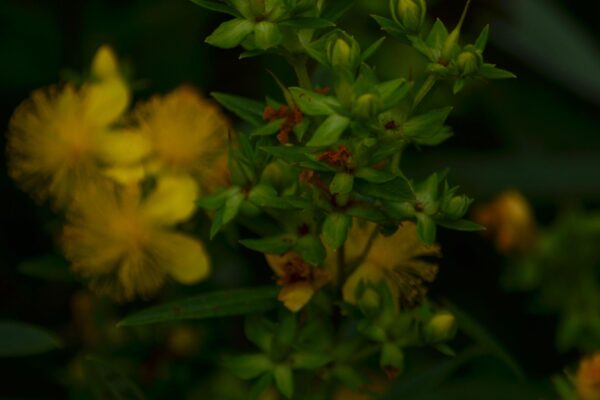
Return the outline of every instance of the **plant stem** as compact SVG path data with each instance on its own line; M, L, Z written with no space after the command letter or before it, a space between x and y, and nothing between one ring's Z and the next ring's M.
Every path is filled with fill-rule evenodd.
M308 72L306 58L302 57L304 58L299 58L295 60L291 63L294 69L298 79L300 87L307 90L312 90L312 82Z
M345 254L345 243L337 251L337 266L336 281L335 283L341 293L343 286L345 279L345 269L346 265Z
M437 80L437 78L432 75L429 75L415 96L412 107L413 111L427 95L434 86Z

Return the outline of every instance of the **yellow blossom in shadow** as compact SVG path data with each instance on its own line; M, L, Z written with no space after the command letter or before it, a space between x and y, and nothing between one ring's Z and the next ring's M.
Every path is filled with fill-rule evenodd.
M291 252L280 255L266 255L267 262L278 278L277 283L282 288L279 294L278 298L290 311L297 312L308 303L316 291L329 282L330 278L330 273L320 268L314 267L307 263L298 254Z
M136 108L135 116L140 132L152 144L153 152L147 167L150 172L161 171L190 174L198 181L203 192L212 192L216 187L226 186L229 178L227 163L228 135L229 124L215 103L204 98L191 87L183 86L164 96L156 96Z
M140 134L128 133L121 134L113 130L113 125L120 119L130 100L129 89L118 72L116 59L109 47L100 47L92 66L93 81L79 87L69 84L37 90L17 108L10 121L7 147L10 174L23 188L40 200L52 199L52 203L59 208L64 208L70 201L73 193L81 186L91 184L103 177L98 165L118 162L119 155L113 152L114 146L126 141L129 149L128 157L138 157L149 149L139 140Z
M194 212L198 189L194 180L188 177L176 176L164 176L159 179L154 190L144 198L137 186L117 187L113 185L99 185L84 188L75 195L68 217L68 223L64 230L62 243L65 255L71 262L74 270L90 280L93 289L109 295L118 300L129 300L137 296L148 297L155 293L163 284L168 274L183 284L193 284L205 278L209 272L209 259L202 243L188 236L174 231L174 225L188 219Z
M510 190L500 194L494 200L475 209L473 213L473 219L480 224L487 228L485 234L494 239L498 251L505 254L516 252L524 252L532 249L535 245L537 235L536 232L536 225L532 210L526 199L519 192Z
M427 291L426 284L431 282L435 279L438 269L437 265L429 259L441 257L441 252L438 245L425 245L419 239L416 230L416 225L412 222L404 222L392 236L386 237L379 233L377 224L355 221L344 246L346 267L354 267L354 270L344 283L343 288L343 297L346 302L356 304L356 290L361 281L373 283L385 282L400 307L412 307L422 300ZM336 267L336 254L329 250L326 265L329 270Z
M600 352L599 352L581 360L575 378L575 386L580 400L600 400Z

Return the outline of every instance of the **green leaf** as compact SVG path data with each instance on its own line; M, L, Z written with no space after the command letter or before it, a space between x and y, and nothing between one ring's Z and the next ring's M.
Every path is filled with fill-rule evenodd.
M307 161L314 161L314 159L310 157L311 150L301 146L265 146L260 149L288 163L297 163Z
M453 94L457 94L462 91L464 87L466 82L465 79L458 79L454 82L453 87Z
M209 10L214 11L225 13L231 15L235 17L241 17L240 13L232 7L220 2L205 0L189 0L192 2L204 8Z
M225 225L234 219L237 215L244 200L245 196L243 192L238 192L227 199L223 207L223 213L221 219L223 225Z
M278 235L280 236L269 237L258 239L246 239L240 240L240 244L252 250L267 254L282 254L290 250L296 242L296 237L291 235Z
M436 234L436 226L434 220L429 216L423 213L417 213L417 232L420 239L424 244L430 245L435 242Z
M0 357L20 357L43 353L59 348L61 344L60 340L53 334L39 327L21 322L15 321L4 320L0 322Z
M488 350L507 365L514 373L518 377L522 379L524 378L524 373L522 369L514 359L492 335L488 333L486 329L482 326L474 319L463 310L455 304L449 303L447 307L457 319L459 329L469 336L482 346Z
M382 211L377 208L366 205L357 204L353 206L346 210L346 214L352 217L355 217L375 222L385 222L386 218Z
M472 221L464 219L458 220L437 220L436 223L441 226L450 229L461 231L468 231L466 232L475 231L482 231L486 229L486 228Z
M475 43L475 48L482 52L485 50L488 41L489 33L489 25L486 25L481 32Z
M314 266L318 266L322 264L326 256L326 251L320 239L312 235L306 235L299 238L293 247L293 250L301 256L305 261Z
M516 78L516 75L515 75L509 71L498 68L491 64L484 63L480 70L480 74L485 78L490 79L501 79Z
M294 391L294 387L293 374L291 368L284 365L280 365L274 368L274 373L275 383L278 389L286 398L291 399L293 395Z
M240 188L236 187L230 187L232 188L222 190L201 198L197 200L197 205L202 208L212 210L220 208L224 205L228 198L240 191Z
M245 318L244 331L246 338L252 342L264 352L270 351L271 343L273 336L274 325L263 317L256 315Z
M330 213L326 218L323 224L323 239L325 243L335 250L339 249L345 242L352 223L352 218L347 215L339 213Z
M294 18L280 21L277 23L282 26L286 26L295 29L318 29L327 28L335 26L335 24L329 20L323 18L305 17L298 17Z
M298 87L291 87L290 91L296 104L304 114L312 116L323 116L332 114L336 108L341 106L335 97L312 92Z
M330 0L326 2L321 16L323 18L333 22L337 21L340 18L353 6L355 0Z
M259 379L255 383L250 390L249 395L249 400L257 400L262 399L264 394L271 385L273 380L273 375L270 373L266 373Z
M340 138L342 134L348 127L350 123L350 119L346 117L335 114L328 117L319 127L315 132L307 144L307 146L318 147L323 147L335 144Z
M331 182L329 188L332 194L347 194L352 192L354 179L353 175L345 172L340 172L335 175Z
M405 36L405 32L392 20L387 18L375 15L370 16L380 25L381 29L397 37L401 38Z
M426 43L430 48L440 50L442 49L443 45L447 38L449 33L443 22L438 18L434 24L428 36L427 35Z
M383 183L372 183L361 180L355 181L354 190L364 195L378 198L386 200L399 201L397 202L412 201L416 198L409 183L405 178L398 177L390 181Z
M281 209L291 209L296 208L284 199L279 197L276 190L272 187L265 185L256 185L250 192L248 196L248 200L260 207L267 207Z
M279 132L282 126L286 119L278 119L265 124L258 128L253 130L249 135L253 137L260 136L269 136Z
M430 111L424 114L419 115L410 119L403 125L404 133L408 138L415 139L426 138L438 132L443 126L448 116L453 108L451 107L442 108Z
M214 92L210 94L224 107L235 114L243 120L255 127L261 127L264 123L262 116L264 109L264 105L262 102L228 94Z
M265 354L247 354L249 355L244 355L227 358L223 362L223 366L229 370L235 375L242 379L252 379L269 371L274 367L271 361Z
M94 398L98 400L105 399L121 399L142 400L146 397L137 385L117 368L115 366L104 360L89 356L84 358L82 364L85 381L90 387Z
M278 46L283 40L283 35L279 28L275 23L268 21L261 21L256 24L254 28L254 33L255 43L258 48L264 50L272 48Z
M135 313L127 317L118 324L118 326L135 326L166 322L186 320L197 320L222 317L244 315L264 312L276 307L278 303L276 299L279 288L272 286L228 290L206 293L169 303L160 304Z
M354 174L356 178L359 178L372 183L384 183L392 180L396 177L389 172L368 167L361 167L356 170Z
M386 37L382 37L372 44L362 53L361 58L361 62L365 62L366 61L371 57L373 56L383 43L385 41Z
M379 94L381 102L381 110L388 110L396 106L405 98L408 93L410 88L405 79L403 78L388 81L377 85L377 91Z
M214 46L226 49L233 48L240 44L253 30L255 25L254 22L244 19L232 19L234 20L227 21L221 24L211 35L206 38L205 42Z
M292 355L291 360L293 368L298 369L314 370L322 367L326 365L332 361L332 357L329 354L317 353L299 352Z
M25 275L49 281L66 282L75 282L76 280L69 269L69 263L61 256L53 254L49 254L33 258L23 261L17 268L19 272Z

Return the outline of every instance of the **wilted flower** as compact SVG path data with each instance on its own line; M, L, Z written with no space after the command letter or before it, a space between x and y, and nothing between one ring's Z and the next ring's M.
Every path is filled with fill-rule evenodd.
M530 249L535 245L536 237L536 226L532 211L530 206L526 199L517 191L506 191L495 198L492 202L483 205L476 209L473 214L473 219L487 229L486 233L495 240L496 246L499 251L503 253L509 253L517 251L526 251Z
M226 119L215 104L203 98L191 87L181 87L165 96L156 96L137 108L135 113L141 134L148 139L154 151L149 166L151 170L190 174L198 181L203 192L209 192L220 186L225 186L228 181L227 156L229 126Z
M63 246L66 257L71 261L74 270L90 280L93 288L120 300L129 300L137 296L148 297L162 286L168 274L183 284L193 284L205 278L209 271L209 260L202 243L183 234L174 231L173 226L188 219L195 210L194 202L198 193L197 185L192 178L171 176L159 178L155 190L143 199L137 186L117 188L111 185L98 185L81 190L75 197L68 218L68 224L64 229Z
M139 135L127 133L121 135L112 129L112 125L119 120L129 103L130 97L129 89L118 72L116 59L109 48L101 47L92 64L92 74L95 80L78 88L70 84L60 87L51 87L35 91L15 112L10 122L8 138L8 154L10 175L26 189L42 201L51 198L54 205L63 209L69 202L73 192L83 185L91 184L102 177L98 163L110 164L120 160L123 154L115 154L114 149L124 147L120 143L127 141L127 158L138 157L138 153L146 151L139 148Z
M344 284L343 291L344 300L356 305L356 289L362 280L373 283L384 282L388 285L393 296L398 300L400 307L411 307L418 303L425 295L427 291L425 284L433 281L437 274L438 266L424 258L439 257L441 253L438 245L424 245L418 237L415 224L411 222L404 222L395 233L388 237L376 232L377 226L371 223L354 224L345 247L349 249L345 256L349 265L359 259L360 264ZM371 248L365 256L361 254L369 242L370 237L372 241Z
M596 353L581 360L575 379L575 386L580 400L600 400L600 353Z
M327 271L312 266L306 262L298 255L292 252L289 252L282 255L266 255L267 262L273 270L278 278L277 283L282 289L279 294L278 299L290 310L294 312L298 311L308 303L315 292L326 284L330 279L330 275Z

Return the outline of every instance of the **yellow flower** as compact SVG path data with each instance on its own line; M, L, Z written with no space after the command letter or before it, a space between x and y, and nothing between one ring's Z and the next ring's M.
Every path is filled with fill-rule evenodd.
M135 143L139 135L128 133L121 135L111 130L111 126L118 121L129 104L130 96L128 88L116 70L116 59L109 48L102 47L94 59L92 70L95 80L78 88L70 84L59 87L54 86L36 91L18 107L10 121L8 139L9 174L26 190L40 200L51 198L54 205L63 209L70 201L73 193L83 185L92 184L102 176L98 163L111 163L115 161L114 146L124 141L129 143L129 156L139 157L138 153L148 151Z
M355 221L345 246L345 258L347 266L359 263L355 270L345 282L343 288L343 296L345 301L352 304L356 304L356 289L361 281L373 283L385 282L393 296L397 299L400 307L411 307L418 303L425 295L427 291L425 284L433 281L437 274L438 266L424 258L441 257L439 245L425 245L419 239L416 230L416 225L412 222L404 222L393 235L386 237L378 233L376 224ZM330 251L325 264L331 268L335 266L335 254ZM370 243L371 247L367 254L363 254Z
M323 269L314 267L305 262L300 256L292 252L289 252L282 255L266 255L267 262L273 270L278 278L277 283L282 289L279 294L278 298L291 311L296 312L305 306L310 300L315 292L326 284L330 279L330 274Z
M193 284L205 278L209 272L209 261L202 243L174 230L173 226L188 219L195 210L194 201L199 193L194 179L180 176L166 176L158 179L156 189L143 199L137 186L120 187L105 185L98 185L81 190L74 198L63 236L63 246L66 257L71 261L74 270L90 280L93 288L102 293L106 293L119 300L130 300L136 296L147 297L155 293L163 284L168 274L183 284Z
M600 400L600 352L583 359L581 361L575 377L575 385L580 400Z
M502 193L491 202L478 207L473 214L474 220L487 228L486 234L494 239L498 250L502 253L506 254L514 252L522 252L527 251L535 246L536 238L536 226L531 207L523 195L516 191L507 191Z
M135 113L141 134L149 140L153 148L152 162L149 163L149 169L191 174L196 178L203 191L209 192L220 186L226 186L228 181L227 157L229 124L215 103L202 98L193 88L183 86L164 96L156 96L137 108Z

